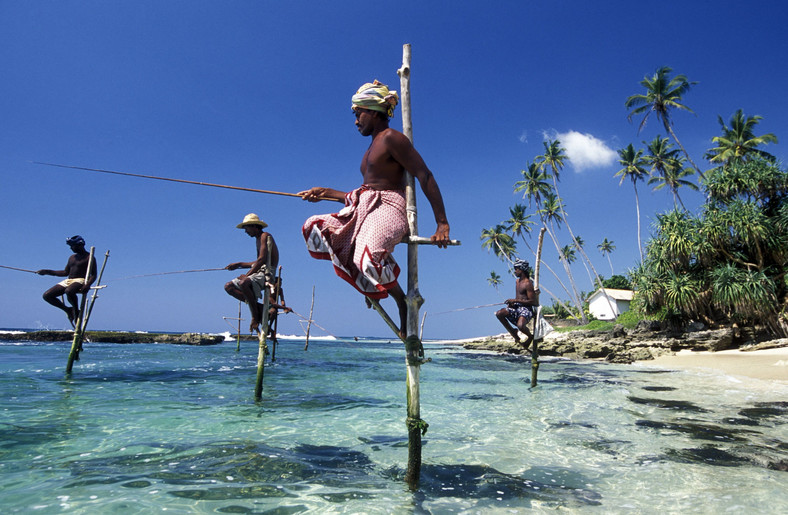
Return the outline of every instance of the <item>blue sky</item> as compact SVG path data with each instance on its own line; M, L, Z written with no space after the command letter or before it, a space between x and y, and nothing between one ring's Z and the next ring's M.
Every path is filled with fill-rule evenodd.
M638 146L662 132L654 119L641 134L627 120L626 97L643 91L638 82L664 64L698 82L684 99L695 113L674 113L675 131L697 164L707 168L703 155L719 131L718 114L727 121L737 109L763 118L757 133L773 132L781 142L766 149L785 162L788 132L786 6L784 2L666 2L657 5L624 1L401 2L380 5L343 2L194 1L0 1L0 183L2 187L0 265L31 269L63 267L70 253L64 238L81 233L100 256L110 250L103 289L91 319L91 328L157 331L228 331L222 316L237 316L238 303L223 292L223 284L237 274L227 271L179 274L130 279L134 275L220 267L254 257L253 241L234 226L250 211L261 215L279 244L288 304L307 315L313 285L316 291L315 320L335 335L388 335L388 329L355 291L334 275L329 263L309 258L299 231L307 216L336 209L337 203L310 204L297 199L61 169L32 164L41 161L288 192L321 185L347 190L360 185L359 162L369 142L355 131L349 98L361 84L376 78L398 90L403 43L412 44L412 99L414 142L442 188L453 237L464 243L457 249L420 248L420 290L426 301L425 338L461 338L503 332L490 308L443 312L497 302L514 294L505 265L480 247L479 233L509 217L508 208L523 199L512 190L522 171L542 150L544 136L559 137L574 161L561 175L560 189L573 230L582 237L599 273L610 276L610 266L595 246L606 237L617 246L611 257L615 272L625 274L638 260L632 184L618 185L615 151L631 142ZM56 278L1 269L0 327L66 328L65 315L40 299ZM670 193L639 186L644 240L656 214L672 207ZM430 236L436 227L427 200L419 193L420 234ZM280 318L280 333L303 334L296 316ZM703 201L700 194L682 190L682 199L693 210ZM592 287L579 261L573 269L583 291ZM505 279L499 294L486 281L493 269ZM559 270L554 250L546 245L545 260ZM400 245L394 255L405 269L407 249ZM561 291L550 277L542 276L545 288ZM391 126L401 129L398 109Z

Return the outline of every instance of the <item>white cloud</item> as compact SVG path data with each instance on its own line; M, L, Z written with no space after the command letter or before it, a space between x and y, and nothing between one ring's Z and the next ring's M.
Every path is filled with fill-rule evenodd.
M605 144L605 142L589 134L583 134L571 130L565 133L559 133L555 134L555 138L561 141L561 146L566 149L566 153L575 171L581 172L587 169L603 167L614 163L617 156L617 153Z

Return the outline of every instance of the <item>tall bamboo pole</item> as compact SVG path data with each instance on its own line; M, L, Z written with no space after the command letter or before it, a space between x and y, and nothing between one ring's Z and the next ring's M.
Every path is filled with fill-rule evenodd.
M262 326L258 333L259 346L258 350L257 369L257 374L255 390L255 400L259 402L262 398L264 371L265 354L267 350L266 338L268 331L268 322L269 300L270 298L267 281L263 293L263 301ZM271 256L272 250L271 237L266 237L267 253L267 257L266 266L267 270L271 270Z
M82 321L85 310L87 294L83 294L81 302L75 323L74 333L71 347L68 358L66 370L66 374L71 375L74 360L78 359L78 354L82 344L83 337L82 326ZM85 279L85 283L86 285L90 277L95 247L91 246Z
M277 310L277 316L275 317L272 330L273 330L272 347L272 357L271 361L274 362L276 355L277 340L278 322L278 307ZM278 275L276 281L274 295L274 303L279 305L280 288L281 282L282 266L279 266L278 271Z
M311 302L309 318L307 323L306 336L306 340L304 350L306 351L308 348L310 333L312 323L313 319L313 313L315 294L315 287L313 284Z
M237 333L237 345L236 352L240 352L240 339L242 315L242 301L239 300L238 326Z
M417 487L420 477L422 437L429 425L420 418L420 397L419 380L420 366L423 356L423 348L418 336L419 310L424 301L418 289L418 244L408 243L408 289L406 299L407 308L406 337L407 416L406 423L408 430L408 462L405 479L411 488ZM412 142L413 138L410 105L410 73L411 45L406 43L403 47L403 60L401 68L399 69L403 132ZM415 181L411 175L407 173L406 186L406 211L411 238L417 239L418 235Z
M542 227L539 234L538 240L534 278L534 288L537 293L539 290L539 282L541 263L541 258L544 235L546 228ZM538 345L539 341L534 337L533 342L531 361L531 386L532 388L537 386L537 378L539 365L538 358ZM541 315L541 304L539 301L534 318L534 334ZM537 300L539 300L538 292L537 294Z

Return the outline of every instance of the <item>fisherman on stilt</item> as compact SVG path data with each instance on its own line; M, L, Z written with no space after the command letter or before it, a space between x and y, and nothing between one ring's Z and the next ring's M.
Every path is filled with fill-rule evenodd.
M64 269L60 270L41 269L35 272L39 275L49 275L67 278L46 291L42 296L45 301L65 312L73 327L79 314L79 307L78 294L86 294L95 280L97 267L95 258L91 259L90 253L85 248L85 241L79 234L66 239L66 242L74 253L70 256ZM66 305L60 298L64 294L70 305ZM90 265L90 272L87 271Z
M514 274L517 279L516 284L516 297L505 301L506 307L498 310L495 314L500 322L513 337L515 342L523 346L526 351L533 341L533 336L528 327L528 322L534 317L536 308L539 304L538 299L538 294L531 279L531 268L527 261L518 259L513 263ZM526 335L526 341L521 343L518 330Z
M419 154L405 135L389 127L389 120L398 102L397 93L378 81L362 85L352 98L352 109L356 117L355 125L362 136L372 136L372 141L361 161L362 186L349 192L322 187L315 187L298 193L306 201L335 200L344 201L346 207L338 213L310 217L301 228L309 251L313 258L332 261L335 272L368 298L381 299L391 295L396 301L400 317L400 336L405 339L407 311L404 292L397 281L400 270L391 254L394 248L408 233L405 193L405 170L417 179L432 208L437 226L432 242L445 249L449 241L449 227L440 190L435 179Z
M226 270L249 269L248 272L225 284L225 291L234 298L247 303L251 314L250 332L260 331L259 327L263 318L263 306L256 300L262 298L263 292L269 292L271 287L274 283L274 274L279 262L279 252L273 237L270 233L263 231L268 225L253 213L249 213L236 227L245 231L247 235L255 239L256 247L256 260L249 262L235 262L226 266ZM269 259L269 245L270 247L270 269L267 264Z

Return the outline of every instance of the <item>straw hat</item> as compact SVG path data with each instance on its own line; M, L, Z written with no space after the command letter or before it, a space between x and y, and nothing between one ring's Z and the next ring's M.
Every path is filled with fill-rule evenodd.
M269 225L263 221L259 219L258 215L254 214L255 213L251 213L246 215L241 223L237 225L237 228L242 229L248 225L258 225L264 228Z

